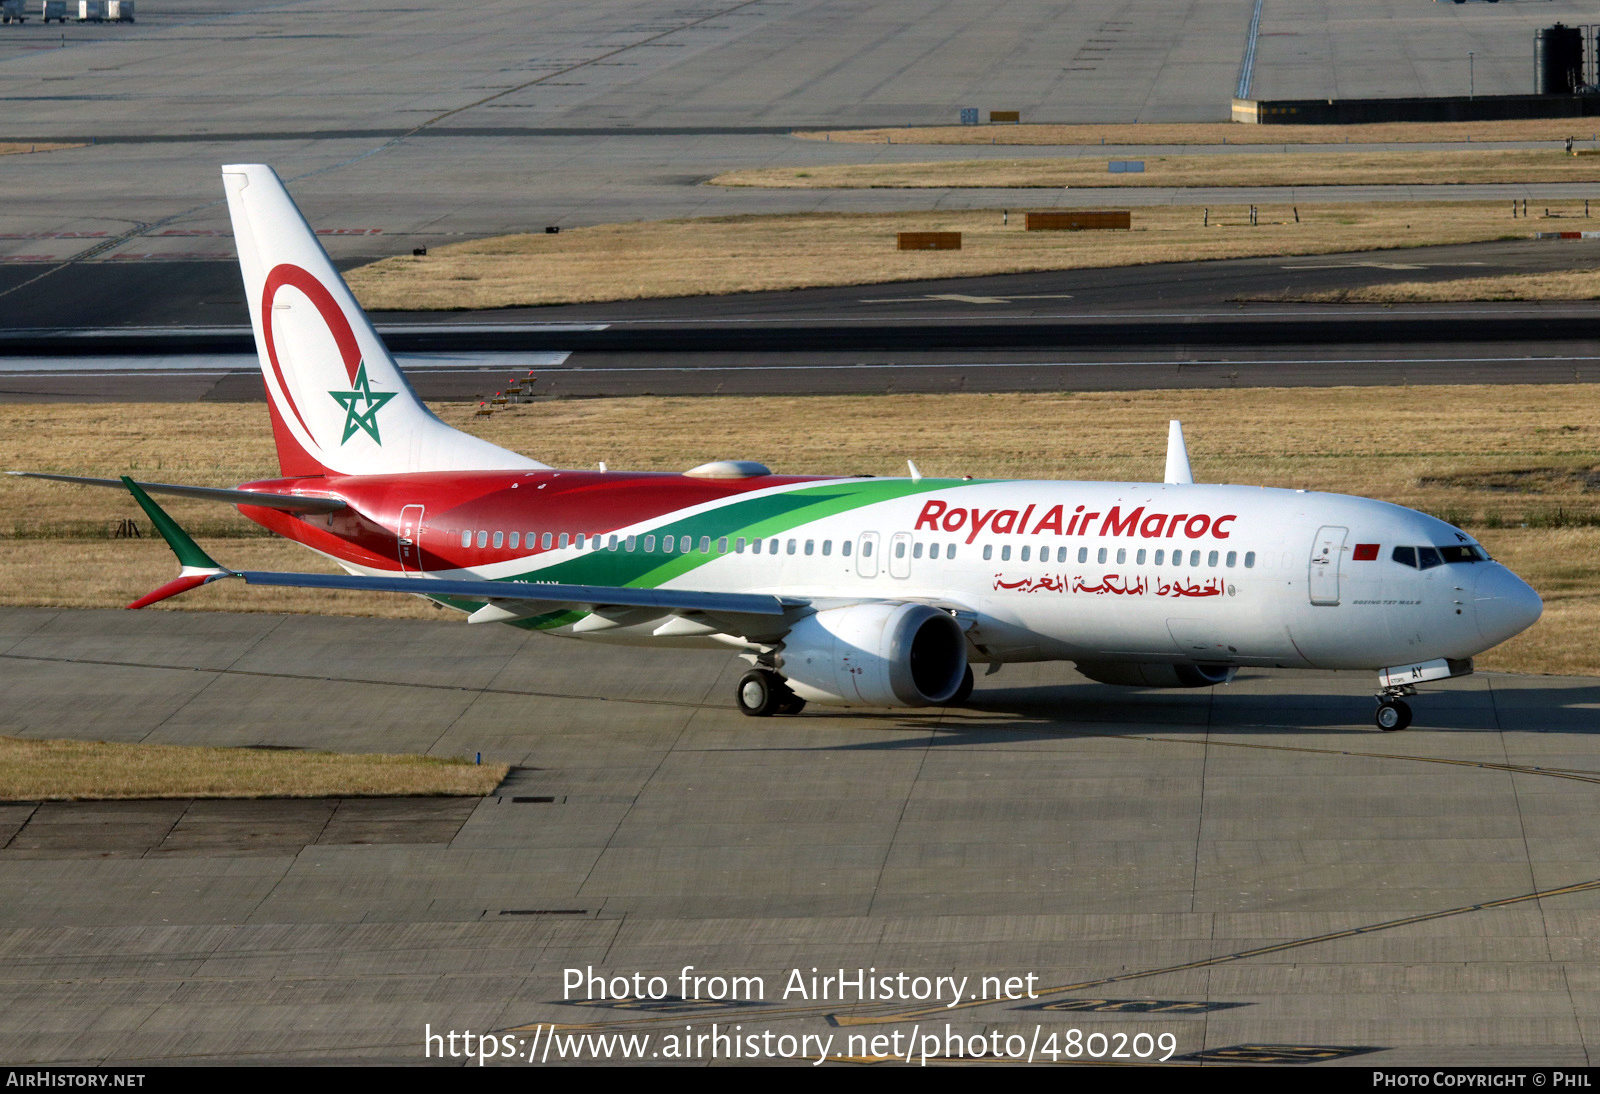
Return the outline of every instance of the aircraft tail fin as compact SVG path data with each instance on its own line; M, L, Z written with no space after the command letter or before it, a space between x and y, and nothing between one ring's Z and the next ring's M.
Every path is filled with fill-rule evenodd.
M272 168L265 165L228 165L221 168L257 347L282 470L285 475L364 474L542 468L546 465L454 429L435 417L415 394Z

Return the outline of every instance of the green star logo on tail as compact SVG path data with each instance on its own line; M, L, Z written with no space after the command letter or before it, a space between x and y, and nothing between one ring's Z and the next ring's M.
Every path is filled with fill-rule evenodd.
M347 415L341 440L341 445L348 441L359 429L365 431L378 445L382 444L376 420L377 411L394 397L396 393L372 392L363 360L360 364L354 382L354 389L350 391L329 391L330 396L345 408ZM364 405L364 409L357 408Z

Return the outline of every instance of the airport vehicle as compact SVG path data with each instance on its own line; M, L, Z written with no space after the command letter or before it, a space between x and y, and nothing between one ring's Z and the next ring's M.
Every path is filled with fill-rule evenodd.
M27 18L25 7L25 0L0 0L0 23L7 24L17 23L22 24L26 22Z
M227 577L254 584L414 593L467 613L469 623L496 622L592 641L733 649L751 663L734 696L746 715L798 712L806 703L892 707L962 703L972 692L973 666L1067 659L1092 680L1141 687L1200 687L1225 683L1246 666L1378 670L1378 728L1405 729L1417 684L1472 672L1472 656L1528 628L1542 612L1540 597L1464 532L1428 515L1372 499L1290 490L1193 483L1180 424L1171 422L1163 483L931 479L842 478L775 474L754 461L719 460L676 474L556 469L446 426L419 401L271 168L248 164L222 168L283 477L226 490L123 480L179 556L180 577L129 605L138 608ZM347 575L236 571L212 561L156 503L152 493L232 502L246 517L337 562ZM114 487L118 481L45 476Z
M41 0L41 9L42 23L47 24L53 20L64 25L67 18L67 11L66 0Z

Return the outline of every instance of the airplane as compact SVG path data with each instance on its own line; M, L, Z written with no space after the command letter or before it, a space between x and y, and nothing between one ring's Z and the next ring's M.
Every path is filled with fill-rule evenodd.
M778 475L753 460L714 460L678 474L558 469L446 426L417 397L274 171L263 164L221 168L282 476L226 489L57 475L35 477L128 489L178 556L180 576L128 605L138 609L223 578L261 585L413 593L486 621L587 641L733 650L750 664L733 696L744 715L798 714L808 703L845 707L914 707L964 704L972 694L975 666L1068 660L1090 680L1142 688L1195 688L1228 683L1242 667L1377 671L1377 728L1406 729L1418 684L1471 674L1474 656L1522 632L1542 615L1541 598L1464 531L1420 512L1376 500L1300 490L1194 483L1180 422L1171 422L1163 483L924 478L908 460L909 478ZM231 502L245 517L336 562L340 575L233 570L212 560L154 500L156 494Z

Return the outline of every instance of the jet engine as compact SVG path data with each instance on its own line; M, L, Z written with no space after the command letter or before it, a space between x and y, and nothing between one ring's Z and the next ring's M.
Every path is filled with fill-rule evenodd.
M967 645L961 625L950 615L928 605L907 603L864 603L820 611L796 624L785 638L779 668L789 688L800 698L830 705L917 706L936 705L950 700L961 686L967 667Z
M1075 665L1078 671L1092 680L1108 684L1156 688L1194 688L1229 683L1237 672L1236 666L1216 664L1191 664L1092 662L1077 661Z

